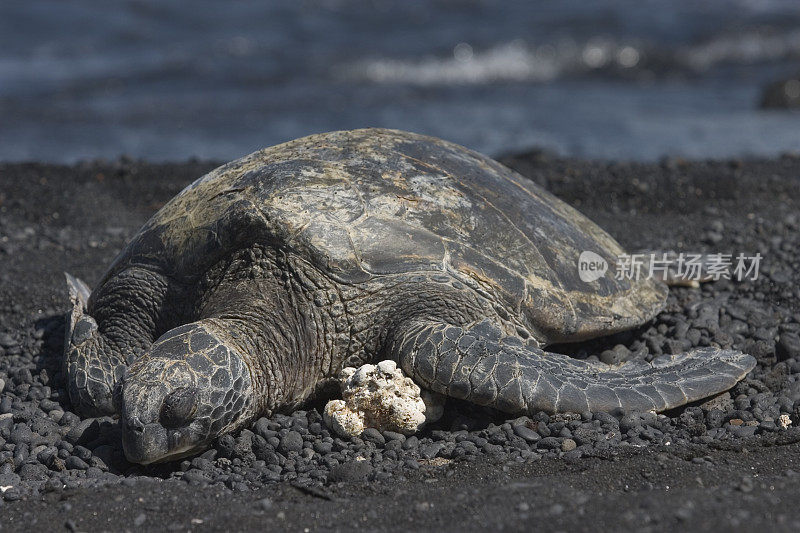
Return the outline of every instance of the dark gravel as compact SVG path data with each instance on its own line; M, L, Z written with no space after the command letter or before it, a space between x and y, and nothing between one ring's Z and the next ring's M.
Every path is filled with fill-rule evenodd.
M546 473L558 468L603 470L608 463L640 462L652 471L643 490L667 485L669 474L658 465L677 460L714 472L724 455L729 479L720 489L745 494L767 490L747 471L734 468L746 450L770 455L776 464L797 456L800 423L800 159L787 157L771 161L687 163L676 159L650 164L575 162L533 152L504 160L593 218L630 249L657 249L760 254L764 257L759 280L740 282L722 280L694 289L672 289L665 312L641 329L582 344L556 348L580 358L595 354L606 363L645 358L715 344L752 353L760 363L738 386L715 399L660 415L588 413L571 416L538 415L509 419L500 413L451 400L444 418L414 437L368 429L361 437L343 441L325 427L317 404L298 412L259 419L251 429L220 438L212 450L180 462L144 468L124 461L116 421L110 418L80 420L71 410L63 386L60 365L67 300L61 271L67 270L92 284L150 214L190 181L215 165L195 162L179 165L151 165L123 159L68 167L33 164L0 165L0 488L0 514L18 527L34 518L28 508L78 495L146 494L153 483L165 488L160 494L197 495L197 501L229 498L233 509L245 499L228 491L250 494L252 513L276 514L275 507L299 497L322 503L336 496L363 512L371 529L399 529L404 521L385 523L361 508L363 496L354 487L371 487L371 498L395 509L403 501L381 493L391 487L424 487L428 480L447 484L441 495L465 488L447 483L463 476L475 487L503 493L496 480L510 476L521 483L520 494L545 483L567 501L553 500L543 512L564 527L593 524L592 517L574 513L595 501L566 495ZM701 520L697 507L653 510L633 506L613 524L649 529ZM507 526L541 513L533 504L515 501ZM107 528L109 522L90 522L82 513L57 518L64 526ZM436 505L446 509L452 503L415 499L410 515L432 514ZM724 524L734 529L755 524L732 506ZM158 527L141 511L128 521L136 527ZM784 508L786 528L797 527L800 510ZM796 493L800 477L787 473L779 484ZM616 480L612 469L605 481L616 486L629 475L624 469ZM784 414L793 422L786 430L777 423ZM644 518L664 514L654 523ZM433 525L422 517L416 523Z

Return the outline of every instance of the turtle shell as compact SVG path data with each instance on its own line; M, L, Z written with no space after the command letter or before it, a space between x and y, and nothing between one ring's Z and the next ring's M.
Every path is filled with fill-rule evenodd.
M498 295L508 311L546 343L579 340L634 327L650 319L662 307L667 288L654 280L615 279L615 266L622 249L618 243L589 219L538 186L495 161L463 147L431 137L386 129L364 129L313 135L253 153L221 167L194 182L156 213L115 261L105 279L131 264L149 265L182 282L191 282L232 251L258 242L273 245L306 259L339 283L357 284L379 277L419 271L443 271L479 289ZM578 259L582 251L592 251L608 263L608 270L598 279L587 283L579 278Z

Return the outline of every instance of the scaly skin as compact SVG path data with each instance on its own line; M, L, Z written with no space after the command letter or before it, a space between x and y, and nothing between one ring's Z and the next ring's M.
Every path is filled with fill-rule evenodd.
M224 320L206 319L173 329L158 340L145 355L130 367L130 379L124 380L116 390L117 402L120 408L124 451L130 461L146 464L155 461L173 460L202 450L211 438L247 423L254 415L256 397L249 367L244 357L231 346L227 324Z
M653 363L627 363L615 368L602 364L578 360L559 354L547 352L533 345L524 345L517 336L503 336L501 330L487 320L469 328L434 320L418 322L402 332L393 350L403 369L422 386L448 396L491 407L510 413L534 413L540 411L551 413L570 412L576 413L620 410L625 411L664 411L727 390L755 366L755 358L736 351L716 348L704 348L674 356L661 357Z

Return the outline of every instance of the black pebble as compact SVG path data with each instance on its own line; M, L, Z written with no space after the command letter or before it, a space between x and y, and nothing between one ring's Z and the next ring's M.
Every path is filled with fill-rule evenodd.
M65 464L66 468L72 470L86 470L90 467L85 461L76 456L70 456L66 459Z
M303 437L296 431L288 431L280 441L278 451L284 455L288 455L289 452L294 452L299 453L303 447Z
M331 468L328 478L328 482L338 482L347 481L352 482L365 480L373 470L372 465L367 461L352 461L337 465Z
M792 332L785 332L780 335L779 340L776 346L776 354L778 361L782 361L794 358L800 358L800 335Z

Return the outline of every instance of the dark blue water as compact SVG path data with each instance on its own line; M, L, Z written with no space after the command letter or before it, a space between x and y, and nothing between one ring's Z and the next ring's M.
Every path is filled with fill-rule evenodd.
M0 1L0 160L71 161L124 154L154 160L180 160L190 157L231 159L269 145L316 132L373 125L406 129L443 137L491 154L541 145L563 154L588 157L652 159L667 155L702 157L769 155L800 149L800 113L758 109L761 90L768 82L800 71L800 2L795 0L547 1L288 1L284 2L30 1Z

